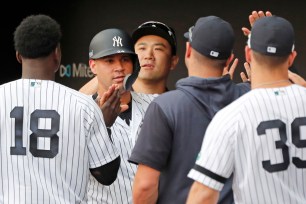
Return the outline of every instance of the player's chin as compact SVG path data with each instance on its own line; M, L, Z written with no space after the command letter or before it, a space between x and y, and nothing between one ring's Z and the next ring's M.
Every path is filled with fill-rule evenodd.
M150 81L155 81L161 77L159 77L151 73L150 74L144 73L146 74L139 75L138 78L143 80Z

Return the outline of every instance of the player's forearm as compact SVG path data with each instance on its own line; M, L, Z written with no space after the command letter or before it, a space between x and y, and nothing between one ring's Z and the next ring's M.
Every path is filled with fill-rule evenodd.
M208 187L197 182L194 182L194 183L191 188L188 196L186 204L216 204L218 200L219 195L218 191L212 189Z
M133 203L136 204L152 204L156 203L158 195L158 188L160 172L157 170L145 165L139 164L138 167L134 180L133 187Z
M158 193L157 189L135 189L135 191L133 191L133 203L136 204L155 204L157 200L158 194Z

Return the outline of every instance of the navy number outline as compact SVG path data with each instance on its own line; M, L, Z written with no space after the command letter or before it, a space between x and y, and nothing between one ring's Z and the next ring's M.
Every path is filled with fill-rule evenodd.
M30 129L32 133L29 140L30 146L30 150L29 150L34 157L50 158L54 158L58 154L59 144L59 138L57 134L59 130L60 122L60 115L54 110L36 110L31 113L30 120ZM26 155L26 147L23 147L23 115L24 115L23 111L23 107L17 106L10 112L10 117L15 119L15 146L10 147L10 155ZM37 148L37 141L39 137L50 138L50 150L42 150ZM39 118L51 118L51 129L39 129L38 126Z
M280 140L275 141L276 150L277 149L281 149L282 151L283 158L283 162L275 164L271 164L271 160L266 160L262 161L262 165L265 170L271 173L285 170L290 166L289 150L288 146L286 144L287 138L286 129L286 125L283 121L279 120L271 120L269 121L264 121L259 124L257 128L257 134L260 136L265 135L267 129L271 129L276 128L279 130L280 138ZM306 117L301 117L299 118L295 118L291 124L292 142L297 148L305 148L306 146L306 140L302 140L301 137L300 126L306 125ZM301 160L300 158L296 157L292 157L292 163L298 168L306 168L306 160Z

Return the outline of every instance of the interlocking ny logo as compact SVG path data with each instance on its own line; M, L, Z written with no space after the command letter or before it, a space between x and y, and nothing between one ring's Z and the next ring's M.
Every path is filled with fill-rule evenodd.
M118 46L122 47L123 46L122 43L122 38L118 36L114 36L113 39L113 46L116 47L120 47Z

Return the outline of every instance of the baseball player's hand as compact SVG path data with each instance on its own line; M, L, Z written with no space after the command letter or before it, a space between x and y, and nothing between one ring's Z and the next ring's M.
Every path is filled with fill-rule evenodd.
M304 79L299 75L295 73L290 71L289 69L288 72L289 78L293 83L306 87L306 83L305 79Z
M102 98L97 98L96 102L98 103L99 107L100 107L104 117L105 123L107 127L111 127L115 121L118 115L122 112L128 109L128 105L121 105L120 102L120 91L118 87L118 85L114 84L113 85L109 87L109 89L100 97Z
M245 62L244 65L246 73L242 72L241 71L240 76L243 82L247 82L249 81L250 83L251 79L251 72L249 63Z
M269 11L264 12L262 11L252 11L252 13L253 14L249 15L249 22L251 27L252 27L255 21L262 17L268 16L272 16L272 13ZM248 36L251 32L248 28L244 27L242 27L243 34L246 36Z
M232 79L233 79L235 70L236 70L238 63L238 58L232 58L234 59L232 63L233 64L229 63L229 65L224 68L223 71L223 75L229 74L231 78ZM231 67L230 65L231 64Z

